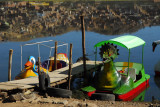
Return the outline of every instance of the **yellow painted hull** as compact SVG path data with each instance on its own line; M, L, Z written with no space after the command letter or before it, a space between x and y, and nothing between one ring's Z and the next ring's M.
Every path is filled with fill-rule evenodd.
M32 63L32 62L30 61L34 59L33 63L34 61L35 63L35 58L32 56L30 56L29 59L25 65L26 69L25 67L15 78L16 80L19 79L23 79L25 78L38 76L38 71L37 73L38 66ZM50 72L54 71L54 57L51 57L50 59L43 62L42 63L42 64L40 68L40 72ZM58 53L60 54L57 54L57 69L63 68L63 67L67 66L69 62L67 57L66 54L62 53ZM47 66L48 64L49 66L49 67Z
M27 69L29 70L24 69L23 71L18 74L15 78L15 80L27 78L32 77L38 76L38 72L35 72L31 69ZM41 67L40 66L40 70L44 72L47 72L47 70Z

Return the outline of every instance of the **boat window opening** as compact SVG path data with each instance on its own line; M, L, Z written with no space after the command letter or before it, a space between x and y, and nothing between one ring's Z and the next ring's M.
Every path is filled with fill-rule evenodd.
M140 75L136 75L136 79L139 80L142 78L142 75L138 74Z

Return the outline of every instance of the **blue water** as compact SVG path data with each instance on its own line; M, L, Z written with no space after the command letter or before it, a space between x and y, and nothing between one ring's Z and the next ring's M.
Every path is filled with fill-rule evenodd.
M53 39L52 40L62 41L69 44L72 43L73 45L73 57L72 57L74 64L78 58L82 56L82 36L81 31L73 31L62 35L58 35L53 37L49 37L34 39L29 41L23 42L0 42L0 73L1 73L0 77L0 81L7 81L8 75L8 67L9 53L9 49L13 49L13 55L12 74L12 79L20 72L21 68L21 52L20 45L27 43L29 43L36 42ZM146 43L144 50L144 65L146 73L150 75L151 77L149 82L150 86L147 90L145 94L145 98L144 101L150 101L152 100L152 96L155 96L155 98L160 100L160 88L160 84L157 85L155 82L154 75L154 67L156 63L160 60L160 46L158 46L153 54L152 49L152 42L160 39L159 33L160 35L160 26L155 26L153 27L147 27L136 32L131 34L139 37L143 39ZM86 39L86 52L89 56L88 57L89 59L94 60L94 54L93 56L94 50L94 45L99 42L105 40L106 40L117 37L122 35L104 35L92 32L85 31ZM31 55L36 56L36 60L38 55L37 48L37 46L33 46L29 47L25 46L27 47L23 47L23 65L26 61L29 55ZM41 61L49 57L49 49L44 49L43 46L40 52L41 52ZM135 58L133 58L141 55L137 52L140 51L133 50L133 52L131 51L132 54L134 52L132 60L140 60ZM123 59L125 55L125 51L124 51L120 49L120 54L119 59ZM65 53L65 49L62 49L58 48L58 52L62 52L63 50ZM99 58L98 56L98 60L102 60Z

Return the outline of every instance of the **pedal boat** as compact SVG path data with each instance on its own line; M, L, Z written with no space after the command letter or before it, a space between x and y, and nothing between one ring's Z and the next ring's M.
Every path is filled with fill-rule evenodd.
M144 51L145 41L138 37L130 35L124 35L126 36L121 36L116 38L105 41L100 42L95 45L94 47L96 50L96 57L95 57L97 60L97 48L100 47L100 53L101 57L103 60L103 64L99 65L97 65L96 66L97 70L94 72L95 76L94 75L93 80L89 86L82 88L83 91L90 97L92 97L94 93L101 93L100 96L102 93L107 94L111 94L115 96L115 100L130 101L134 99L135 98L148 87L149 87L149 81L150 77L149 75L145 73L143 62L143 55ZM131 62L130 59L131 49L135 48L141 46L142 48L142 65L141 63ZM118 46L125 48L128 50L129 54L127 54L128 58L128 62L115 62L113 61L116 57L117 59L118 51L117 47ZM96 64L96 60L95 59L95 64ZM117 46L115 46L113 45L117 45Z
M160 61L158 61L155 66L154 69L155 74L156 76L160 76ZM158 41L154 41L152 44L152 51L154 52L156 47L158 47L156 46L160 44L160 40L156 40Z
M26 62L24 69L15 77L15 80L27 78L32 77L38 76L38 67L36 63L35 57L31 56L28 58L27 64ZM43 72L50 72L54 71L54 57L52 57L47 60L43 61L40 67L40 71ZM57 56L57 69L59 69L67 66L69 62L67 57L65 53L58 53Z

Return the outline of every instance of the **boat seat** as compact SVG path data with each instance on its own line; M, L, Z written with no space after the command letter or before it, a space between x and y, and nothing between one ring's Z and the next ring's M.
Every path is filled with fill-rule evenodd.
M136 79L136 70L133 68L129 68L129 74L127 75L131 76L129 77L133 79L134 82ZM125 71L126 74L128 72L128 68L126 68Z
M57 64L57 69L63 68L62 67L62 65L59 61ZM52 65L52 71L54 71L54 62Z

